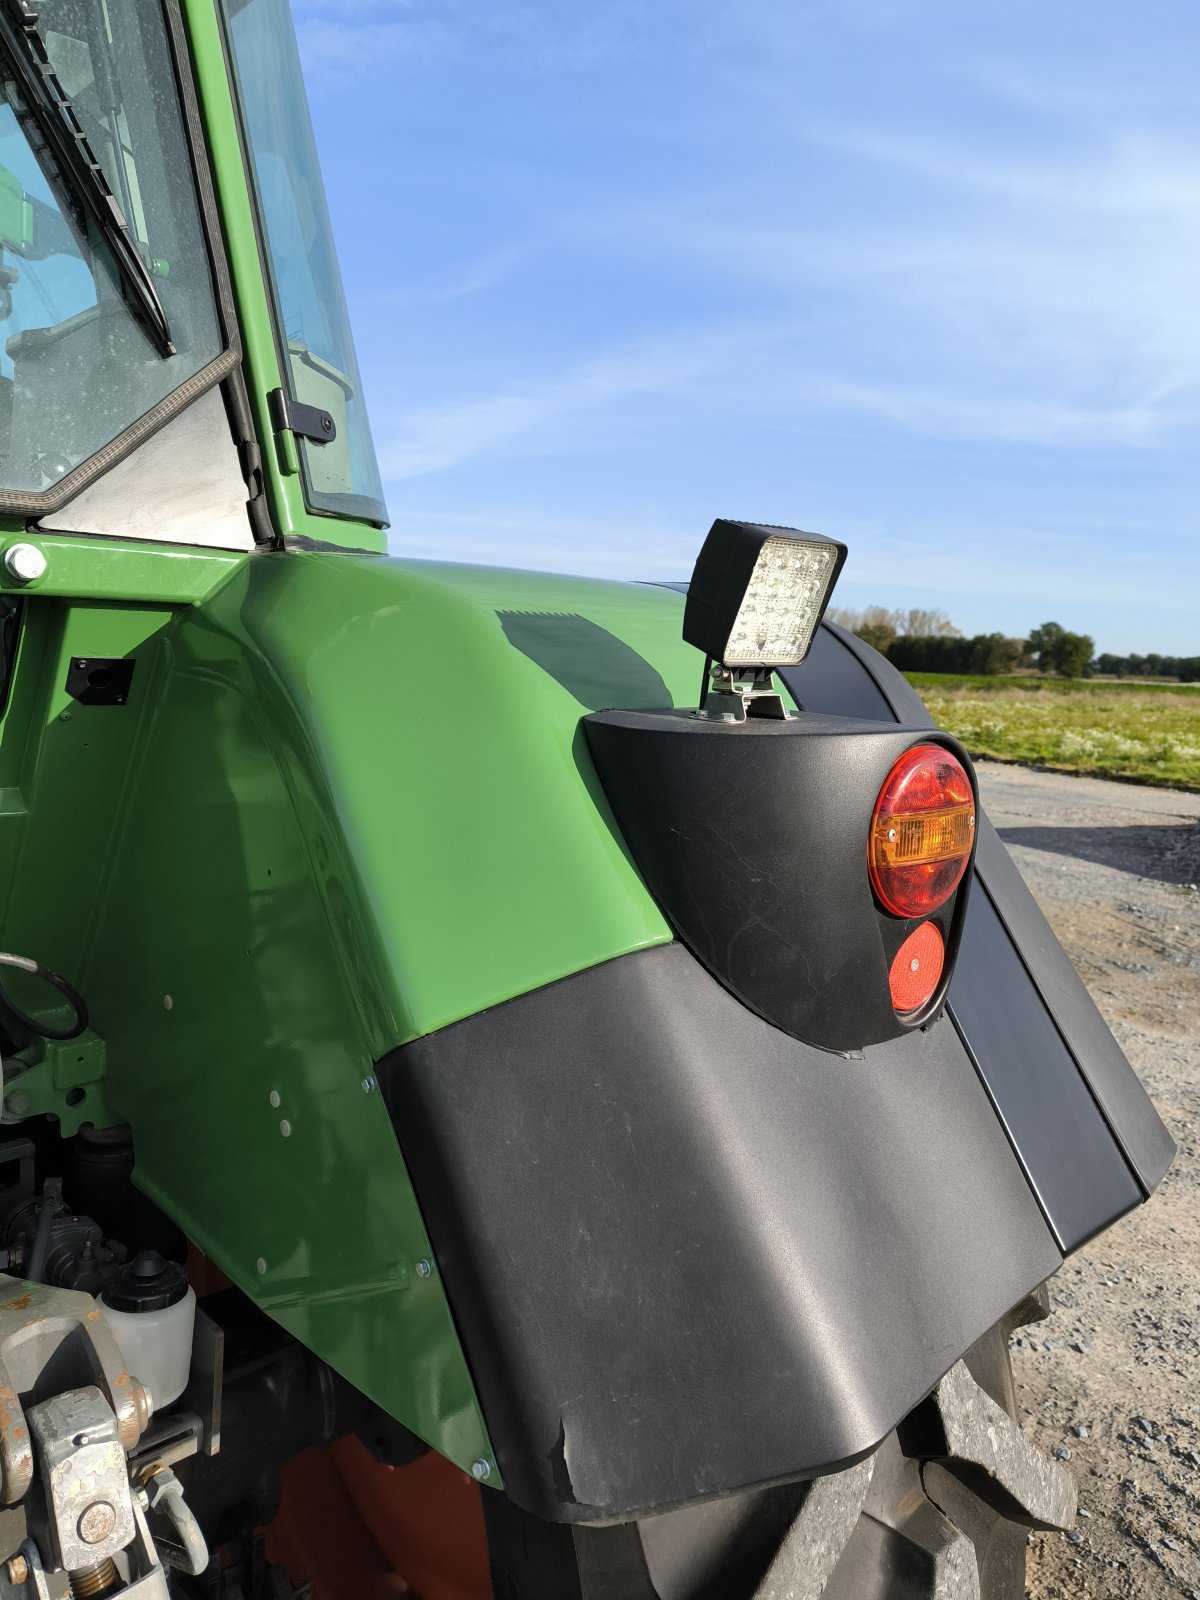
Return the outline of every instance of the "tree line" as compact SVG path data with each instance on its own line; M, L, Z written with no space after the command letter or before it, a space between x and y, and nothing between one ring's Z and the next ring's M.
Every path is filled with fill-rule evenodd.
M1200 682L1200 656L1180 657L1157 654L1119 656L1106 652L1096 656L1093 637L1068 630L1052 620L1032 630L1027 638L1016 638L997 632L965 637L944 611L923 608L895 609L872 605L860 611L832 607L828 617L869 643L903 671L960 674L1003 675L1026 669L1061 677L1087 677L1097 673L1122 677L1171 677L1183 682Z

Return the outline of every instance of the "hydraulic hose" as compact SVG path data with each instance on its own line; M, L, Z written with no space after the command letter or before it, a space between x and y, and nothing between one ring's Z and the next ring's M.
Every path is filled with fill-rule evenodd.
M72 1007L75 1019L69 1028L54 1028L33 1018L14 1002L4 985L0 982L0 999L18 1023L40 1037L51 1040L62 1041L77 1038L88 1026L89 1016L86 1003L70 983L58 974L34 959L0 951L0 966L7 966L30 973L57 989Z

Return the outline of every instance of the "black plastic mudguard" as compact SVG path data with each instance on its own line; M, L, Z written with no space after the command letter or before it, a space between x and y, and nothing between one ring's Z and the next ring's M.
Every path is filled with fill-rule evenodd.
M379 1078L418 1193L509 1494L523 1508L555 1521L606 1521L759 1484L834 1471L868 1454L1007 1310L1056 1270L1064 1254L1138 1204L1170 1164L1171 1141L993 832L984 827L949 1002L933 1024L845 1057L794 1038L739 1001L680 943L631 954L526 995L402 1047L379 1064ZM807 663L788 677L799 704L811 711L929 728L928 715L902 678L849 636L824 628Z

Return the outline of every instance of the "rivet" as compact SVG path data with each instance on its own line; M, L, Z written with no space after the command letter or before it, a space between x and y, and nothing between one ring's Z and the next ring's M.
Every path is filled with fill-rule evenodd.
M163 1005L165 1010L169 1011L173 1009L173 1000L172 995L168 994L163 997Z
M418 1277L425 1279L429 1278L432 1274L433 1269L431 1261L427 1258L420 1258L415 1265L415 1269Z
M289 1120L284 1119L280 1121L279 1127L282 1137L287 1138L291 1136L292 1128Z
M367 1094L372 1093L376 1087L376 1079L372 1076L367 1075L363 1078L361 1082L362 1091Z
M481 1458L472 1463L471 1470L472 1475L476 1480L481 1482L485 1481L490 1477L492 1468L490 1462L485 1459Z
M274 1109L278 1109L281 1104L281 1098L278 1090L272 1090L269 1095L269 1104Z
M256 1261L256 1270L260 1276L266 1275L267 1267L267 1263L265 1259L260 1256Z

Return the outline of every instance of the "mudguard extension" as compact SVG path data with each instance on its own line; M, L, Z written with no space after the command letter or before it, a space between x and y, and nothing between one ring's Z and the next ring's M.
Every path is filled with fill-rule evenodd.
M844 1467L873 1449L982 1333L1061 1263L1059 1251L950 1019L847 1059L789 1038L730 996L679 943L615 959L402 1047L377 1072L403 1146L509 1493L524 1508L556 1521L609 1519L749 1485Z
M421 1204L509 1494L528 1511L563 1522L607 1520L773 1480L831 1472L863 1458L939 1381L961 1354L1076 1247L1148 1195L1169 1162L1172 1143L993 833L984 827L949 1004L935 1024L845 1058L794 1039L735 999L680 943L628 954L410 1042L380 1063L379 1077ZM902 679L855 642L827 629L790 685L803 709L928 727L928 716Z

